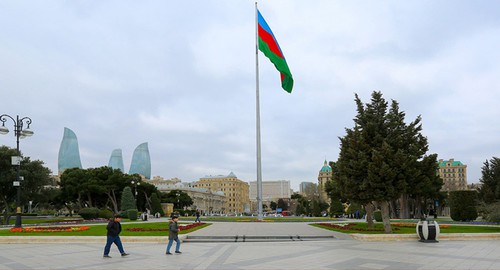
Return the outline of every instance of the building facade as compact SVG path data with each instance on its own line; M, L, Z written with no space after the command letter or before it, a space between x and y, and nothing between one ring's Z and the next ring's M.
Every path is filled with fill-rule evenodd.
M326 185L326 182L332 179L333 174L333 170L332 169L328 164L326 160L325 159L323 167L320 170L318 176L318 194L321 200L325 202L329 202L329 199L327 193L325 189Z
M290 186L290 181L286 180L280 180L276 181L262 181L262 200L265 201L275 201L275 202L279 199L286 199L284 198L290 199L292 192ZM257 181L251 181L249 184L249 193L250 201L257 201Z
M293 193L290 186L290 181L286 180L278 180L276 181L262 181L262 201L263 205L270 206L270 203L273 202L277 203L279 199L283 199L285 201L290 201L291 195ZM257 187L257 181L251 181L249 187L249 193L251 205L251 212L258 212Z
M313 194L317 194L318 189L317 188L317 184L316 184L312 182L301 182L299 186L299 192L302 196L311 197L315 195Z
M153 179L147 182L154 185L159 191L167 193L173 190L179 190L188 194L188 196L193 200L193 204L187 209L194 210L199 210L203 215L220 214L224 214L225 209L226 205L226 198L225 194L221 191L212 191L205 188L200 188L194 187L189 183L183 183L180 179L176 178L168 179L164 179L156 175Z
M224 213L229 214L241 214L250 211L249 188L249 184L237 178L235 174L231 172L229 175L225 176L221 175L213 176L206 176L202 178L198 181L194 183L194 186L200 188L204 188L212 192L221 191L226 195L226 205L224 208Z
M453 159L447 160L439 159L438 163L439 167L438 170L438 174L443 181L443 186L441 190L443 191L447 191L464 190L468 189L467 180L467 166L461 162Z

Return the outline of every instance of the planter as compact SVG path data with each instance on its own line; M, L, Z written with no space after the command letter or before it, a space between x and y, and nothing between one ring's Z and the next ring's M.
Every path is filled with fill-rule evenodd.
M418 241L423 242L438 242L439 232L440 234L439 226L437 222L433 220L430 221L426 220L420 220L417 224L416 228L417 236L418 236L420 240Z

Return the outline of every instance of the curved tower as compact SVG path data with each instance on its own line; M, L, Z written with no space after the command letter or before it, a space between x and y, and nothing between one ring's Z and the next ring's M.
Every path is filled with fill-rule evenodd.
M110 167L114 169L119 169L123 172L125 172L124 169L124 164L123 160L122 151L121 149L117 149L113 150L108 163L108 167Z
M148 148L148 144L147 142L139 145L134 151L130 168L129 173L129 174L133 174L137 173L143 176L147 179L151 179L151 165L150 156Z
M78 142L77 138L74 132L70 129L65 127L64 132L63 138L60 146L58 158L58 171L60 175L65 169L72 168L82 168L80 157Z

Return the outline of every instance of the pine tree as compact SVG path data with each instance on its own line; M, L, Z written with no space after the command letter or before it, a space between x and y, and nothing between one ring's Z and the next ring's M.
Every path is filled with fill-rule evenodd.
M160 199L159 199L157 194L155 193L154 192L151 196L151 201L152 213L157 214L155 213L160 213L161 216L164 216L165 214L161 205Z
M397 199L404 193L413 189L416 183L412 179L422 180L429 179L424 187L439 186L439 181L436 181L436 171L429 170L429 160L435 160L435 156L426 159L423 155L428 151L427 139L421 133L420 117L408 125L404 121L405 116L404 112L400 112L398 103L393 100L389 108L381 93L376 91L372 93L371 103L363 104L356 93L355 100L357 107L357 114L354 120L354 127L350 129L346 128L346 135L340 139L341 147L338 161L336 162L337 170L334 174L334 178L338 183L343 197L365 206L370 227L372 207L370 202L375 202L381 207L384 229L389 234L392 230L390 224L389 202Z
M489 161L487 160L483 163L482 172L482 176L480 180L481 184L482 184L480 190L479 194L481 198L484 202L488 204L496 202L500 200L500 158L494 157Z
M137 209L135 200L130 187L125 187L123 190L121 200L121 211L126 211L130 209Z

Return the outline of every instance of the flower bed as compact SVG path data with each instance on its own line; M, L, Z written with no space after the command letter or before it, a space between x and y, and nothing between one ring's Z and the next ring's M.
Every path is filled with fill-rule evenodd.
M20 233L41 232L72 232L88 230L91 228L88 226L50 226L48 227L33 227L15 228L11 228L10 230L11 232Z
M319 223L319 225L327 227L329 227L341 230L350 231L369 231L376 232L383 231L385 230L381 229L360 228L356 226L359 224L355 223L341 223L337 224L329 223ZM393 228L393 230L401 230L398 228Z
M372 228L374 229L366 228L362 228L358 227L358 223L319 223L319 225L326 227L334 228L339 230L348 231L372 232L382 232L385 230L382 228ZM416 228L416 223L407 223L399 222L397 223L391 223L392 229L392 230L397 231L401 230L402 227L411 228ZM448 228L451 226L449 225L443 225L439 224L440 229L441 228Z

